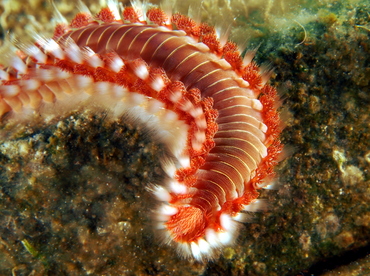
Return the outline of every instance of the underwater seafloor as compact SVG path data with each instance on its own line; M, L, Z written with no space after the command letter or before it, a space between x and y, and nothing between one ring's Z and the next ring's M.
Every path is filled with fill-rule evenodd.
M104 110L98 114L90 110L69 114L59 120L23 124L14 129L0 125L0 275L277 275L370 275L370 269L370 61L370 8L367 1L224 1L204 1L202 16L211 22L220 23L220 9L233 20L231 38L248 49L257 49L256 61L273 69L271 81L281 92L283 118L286 126L282 135L283 142L288 145L290 154L278 167L280 190L264 190L260 197L268 199L270 211L255 214L254 220L243 227L235 245L224 249L218 260L203 264L181 259L172 248L159 244L158 238L153 234L150 215L156 202L146 189L147 183L160 183L164 176L158 159L166 155L165 147L151 140L149 131L126 118L110 119ZM14 33L24 32L32 14L41 27L50 30L51 10L43 0L30 1L26 4L20 0L0 2L1 24ZM54 1L62 13L70 17L75 11L76 3L64 1ZM96 11L98 0L86 2Z

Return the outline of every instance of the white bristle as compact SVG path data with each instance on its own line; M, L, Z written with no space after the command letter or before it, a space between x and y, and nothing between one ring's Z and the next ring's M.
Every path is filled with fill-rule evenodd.
M206 241L207 241L211 248L212 247L218 247L220 244L219 239L215 231L211 228L207 228L205 232Z
M159 112L159 111L165 109L164 104L157 100L153 99L152 99L148 102L149 104L147 110L150 114L155 114Z
M47 57L37 46L33 45L32 46L26 47L25 47L24 51L29 55L35 59L36 59L37 62L41 63L45 63L47 61Z
M64 71L58 68L54 68L55 72L55 77L58 79L66 79L70 77L71 77L72 74L66 71Z
M84 89L88 87L93 83L93 79L90 77L85 76L81 75L76 75L72 77L75 80L76 84L79 89Z
M170 24L171 22L170 18L172 18L172 16L175 6L176 2L171 0L164 0L160 2L160 7L165 13L168 17L168 19L165 24ZM167 27L166 30L167 31L168 31Z
M54 101L55 95L54 93L53 93L48 89L44 86L42 86L42 88L41 86L39 90L38 88L38 92L41 96L43 101L46 102L50 103Z
M182 97L182 93L179 91L174 91L170 94L169 99L169 100L173 102L174 103L178 102L181 98Z
M175 215L178 211L178 209L170 206L166 204L164 204L157 210L156 215L156 220L159 222L165 222L169 220L171 216Z
M234 227L233 223L234 223L230 215L223 213L220 215L220 223L222 228L227 231L232 231L230 230L234 229Z
M40 81L32 79L28 79L30 80L21 80L22 91L23 90L35 90L40 87L41 84Z
M78 12L90 14L91 16L91 13L88 7L80 0L78 0L77 9L80 11Z
M229 245L233 240L233 234L227 231L223 231L225 232L218 232L217 235L219 242L224 245Z
M65 55L64 52L56 42L52 39L44 39L40 37L39 38L37 41L44 49L46 52L50 53L55 57L59 59L64 59Z
M72 93L80 91L78 88L78 86L74 85L73 86L72 80L74 80L76 79L72 77L72 78L62 81L58 82L60 89L61 92L65 94L72 94ZM82 93L78 93L81 95L82 95ZM85 89L84 92L86 92ZM75 88L77 87L77 89Z
M90 65L95 68L99 67L103 67L104 66L104 62L96 55L91 56L88 60L87 60L89 64Z
M19 94L20 90L20 87L17 85L3 85L1 86L0 87L0 92L2 97L13 97Z
M88 64L94 68L101 67L105 66L104 65L104 62L100 58L91 48L87 47L85 47L82 52L83 52L84 59L88 62Z
M25 107L29 107L30 105L30 98L28 94L27 96L24 92L24 94L20 94L18 97L21 102L24 108ZM31 94L33 92L32 90Z
M44 85L46 86L41 86L40 89L47 89L51 91L56 97L59 100L61 100L65 98L65 94L61 90L60 86L53 85L47 84ZM37 101L35 102L38 103L39 99L37 96L40 96L40 93L35 93L36 97L33 98Z
M153 189L153 193L158 200L160 201L164 201L169 202L171 200L171 196L167 190L164 187L160 186L155 186Z
M201 252L199 247L197 243L193 242L191 244L191 249L192 255L193 255L195 259L200 260L201 258Z
M201 114L203 115L199 117L201 118L198 118L195 120L198 127L198 128L202 129L206 129L207 127L207 123L205 118L203 114Z
M122 59L119 57L117 56L113 58L109 64L109 68L114 72L118 73L124 65L124 63Z
M68 46L65 51L66 52L68 57L74 62L79 63L77 64L82 64L83 62L83 60L80 48L73 42L71 42L70 40L67 42Z
M201 115L202 113L203 115L203 111L201 107L196 107L198 108L194 108L190 110L190 115L194 118L195 118Z
M195 132L193 140L197 142L198 143L202 144L204 143L206 139L205 132L203 130L199 130Z
M278 190L280 185L278 184L281 184L276 181L271 181L271 179L267 179L267 180L262 182L262 183L257 186L260 188L262 188L268 190Z
M151 88L156 91L158 92L162 90L163 89L165 85L163 79L160 77L156 77L150 84Z
M188 100L187 100L181 105L180 109L186 112L187 112L193 108L193 104Z
M192 146L193 150L198 151L200 151L201 150L203 145L201 145L203 144L199 142L196 138L192 138Z
M163 169L167 175L171 178L174 176L177 169L175 165L171 162L162 162L162 165Z
M54 2L55 1L51 1L53 8L54 12L53 17L53 21L54 21L58 24L62 24L67 25L69 24L68 20L64 17L58 9Z
M156 219L154 225L155 229L160 230L166 230L167 227L165 223L166 220L162 219L159 214L155 214L157 215L155 219ZM164 231L165 235L165 237L167 233L165 232ZM167 237L168 240L171 240L169 239L171 238Z
M144 102L145 98L145 96L138 93L137 93L132 92L128 94L128 96L127 103L133 105L133 106L137 106Z
M168 122L173 122L178 120L178 116L177 113L174 112L170 110L165 110L164 116L164 120Z
M280 186L273 184L269 184L271 185L267 185L260 188L262 188L266 190L278 190L278 187Z
M16 57L16 53L18 49L14 45L18 42L13 38L9 38L11 39L5 39L3 44L0 48L0 65L1 65L0 69L3 69L7 67L12 67L13 65L13 59L15 55Z
M127 91L128 93L127 89L124 88L118 85L114 85L111 90L112 95L116 98L123 98L125 95L126 97Z
M131 5L134 9L137 14L138 14L140 22L141 21L146 21L147 3L144 2L140 0L130 0Z
M234 216L232 218L233 220L244 223L244 222L248 221L251 217L251 216L245 213L242 213L240 212L238 213Z
M179 183L176 181L171 181L170 183L170 187L169 187L171 190L172 191L176 194L186 194L188 192L188 188L184 185Z
M211 248L208 242L206 241L202 238L198 240L198 245L201 253L204 254L209 254L211 250Z
M244 206L244 210L246 211L253 212L263 211L267 210L267 207L268 205L266 200L259 199L249 204Z
M3 98L4 101L11 107L12 111L19 112L23 111L22 110L22 102L16 97L13 97L9 98Z
M12 60L12 64L13 68L14 68L18 71L23 74L27 72L27 67L25 63L24 63L22 59L17 56L13 56Z
M36 70L31 72L31 75L34 75L34 78L38 79L42 81L48 82L53 80L55 76L55 72L54 71L49 69L45 69L37 68Z
M216 34L219 39L221 46L224 46L229 40L231 29L232 24L230 22L226 21L221 21L223 22L219 22L215 29L216 30ZM227 18L226 16L225 18Z
M181 165L181 166L185 168L190 167L190 158L189 156L185 156L181 155L183 156L178 157L178 160Z
M145 80L149 75L149 73L147 67L143 64L139 64L141 65L135 66L134 70L133 70L135 75L141 79Z
M243 59L243 63L246 65L250 64L256 54L257 51L259 46L258 47L250 51L247 51Z
M118 5L118 1L116 0L107 0L107 5L109 9L110 9L114 16L115 20L121 20L120 11L119 13Z
M181 242L177 244L178 249L178 253L183 256L187 258L188 257L192 256L192 254L191 247L189 243L181 243Z
M5 72L7 71L1 70L0 71L0 79L5 80L9 80L9 73Z
M95 84L95 90L98 94L103 95L107 95L109 92L111 85L109 82L98 82L96 83Z
M162 215L170 216L175 215L178 211L178 209L165 204L163 204L160 209L160 213L164 214Z

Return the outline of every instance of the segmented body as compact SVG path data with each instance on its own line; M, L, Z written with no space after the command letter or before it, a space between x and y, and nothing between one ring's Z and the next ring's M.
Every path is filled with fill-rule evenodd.
M232 242L238 227L235 220L241 220L241 212L256 200L262 179L271 174L281 147L279 140L279 120L275 105L277 99L276 92L272 87L263 84L257 67L252 63L243 65L237 51L232 43L227 43L222 49L213 29L205 25L197 25L187 17L176 15L172 18L172 23L182 30L172 30L172 26L167 23L162 11L154 9L147 12L150 20L164 26L153 25L140 20L136 13L128 7L124 12L125 22L118 19L107 9L101 11L97 17L104 22L98 24L89 15L79 14L70 25L78 29L71 30L65 26L58 26L53 41L39 40L38 44L42 51L36 55L36 50L26 49L33 59L25 66L14 63L15 73L8 69L1 87L1 113L20 112L27 106L37 110L41 102L56 102L67 85L68 93L82 93L74 91L83 89L94 96L100 88L99 83L107 90L115 90L116 99L129 98L126 94L137 93L160 102L162 108L173 111L187 127L187 139L183 148L173 150L179 161L173 170L167 170L172 179L170 183L154 188L155 195L164 203L157 212L158 228L163 228L166 236L180 246L184 255L191 254L198 259L211 258L215 250ZM41 70L50 70L52 78L41 77ZM34 78L36 83L28 82Z

